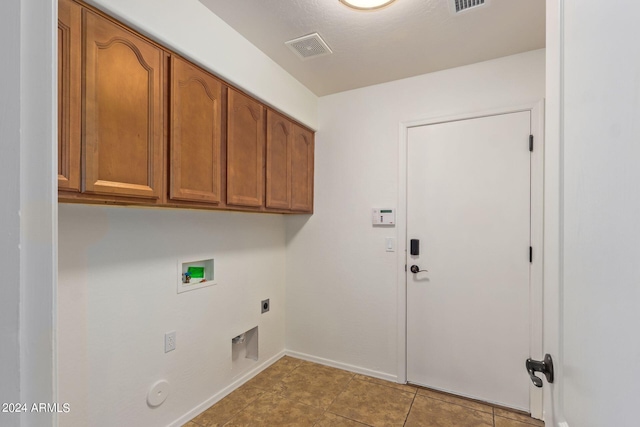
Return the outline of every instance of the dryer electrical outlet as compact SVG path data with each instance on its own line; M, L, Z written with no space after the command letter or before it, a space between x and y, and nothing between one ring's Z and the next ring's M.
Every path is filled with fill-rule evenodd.
M176 349L176 334L175 330L170 332L165 333L165 353L167 353Z

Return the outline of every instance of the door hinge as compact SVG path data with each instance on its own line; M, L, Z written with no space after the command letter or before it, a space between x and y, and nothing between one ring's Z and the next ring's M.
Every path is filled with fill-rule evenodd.
M529 151L532 152L533 150L534 137L535 136L531 135L529 137Z
M407 270L407 264L405 264L405 273Z
M529 248L529 262L532 263L533 257L533 250L531 246Z

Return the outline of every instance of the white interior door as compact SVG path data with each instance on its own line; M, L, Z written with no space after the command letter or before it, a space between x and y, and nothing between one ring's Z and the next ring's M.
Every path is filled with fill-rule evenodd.
M546 121L550 125L547 139L548 155L545 160L545 248L552 248L545 253L545 351L553 355L556 374L554 384L546 384L545 419L546 427L635 427L640 425L637 410L640 393L640 341L637 334L640 321L640 193L637 186L640 181L640 127L638 121L640 114L640 48L634 45L632 50L627 49L618 41L637 39L640 2L591 2L548 0L547 5L547 97L551 105Z
M407 271L407 378L410 382L522 410L529 411L531 383L523 365L530 353L530 271L529 250L531 239L531 177L528 141L531 133L531 112L525 111L421 126L409 129L407 151L407 239L419 239L420 255L407 255L407 269L414 264L424 271L415 274Z

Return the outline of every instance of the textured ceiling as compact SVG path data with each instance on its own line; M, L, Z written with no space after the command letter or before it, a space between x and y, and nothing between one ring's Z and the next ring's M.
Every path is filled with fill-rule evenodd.
M320 96L501 57L545 47L545 0L487 0L487 5L455 15L451 11L450 0L400 0L381 10L364 12L351 10L336 0L199 0L206 6L316 94ZM285 41L318 31L333 51L333 54L302 61L284 45Z

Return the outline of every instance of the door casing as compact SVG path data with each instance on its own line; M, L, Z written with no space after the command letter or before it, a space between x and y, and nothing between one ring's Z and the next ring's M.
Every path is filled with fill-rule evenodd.
M398 341L397 345L398 351L398 382L405 383L407 379L407 274L404 267L407 263L407 160L408 128L518 112L529 111L531 115L531 131L534 138L534 148L531 154L531 239L533 250L533 259L530 272L530 357L541 360L543 356L543 286L544 180L544 99L534 103L483 111L471 112L457 115L422 119L399 123L399 195L396 219L398 242L397 247L404 249L397 252L397 267ZM543 414L543 405L542 392L530 385L530 408L532 417L541 419Z

